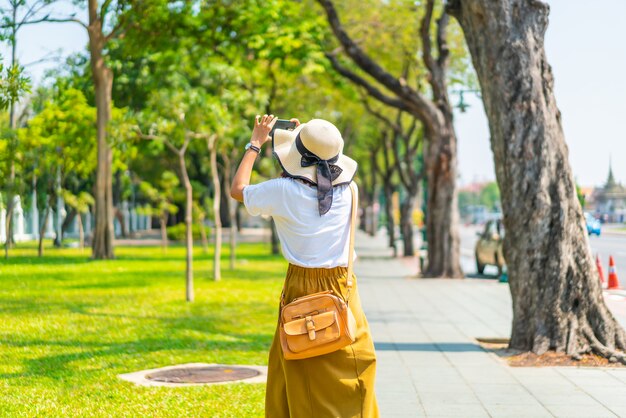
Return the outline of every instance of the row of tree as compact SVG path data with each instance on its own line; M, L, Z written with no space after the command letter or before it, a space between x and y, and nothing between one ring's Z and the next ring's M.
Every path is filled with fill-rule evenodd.
M549 8L539 0L473 1L355 1L335 2L331 0L210 2L87 0L83 6L87 19L54 15L54 0L10 0L1 25L14 48L20 27L45 21L80 24L89 34L89 52L73 58L56 74L53 86L35 93L18 135L15 108L16 98L26 87L15 59L3 78L11 87L2 92L2 102L11 109L3 146L2 189L10 222L12 196L23 187L43 187L41 195L48 199L60 190L69 190L76 196L93 190L96 222L92 246L94 258L113 258L113 207L123 200L124 171L158 189L164 169L174 170L185 190L183 209L190 244L194 195L213 200L213 215L219 219L219 202L249 134L249 123L254 114L262 112L303 119L318 116L333 120L344 131L348 154L357 157L364 207L373 205L378 189L387 195L398 186L405 188L403 235L410 237L409 218L423 178L426 182L427 276L460 277L457 193L457 141L449 92L451 85L472 83L464 40L469 48L490 123L492 145L507 234L504 250L509 269L514 311L512 347L542 352L550 348L576 355L590 350L625 362L626 335L604 304L588 246L584 240L583 223L552 89L552 76L542 46ZM68 124L52 125L63 118L45 116L72 100L87 114L95 109L95 134L74 115L67 115ZM256 180L277 175L277 168L268 157L259 162ZM68 139L73 128L84 129L79 159L66 156L78 142ZM228 204L231 225L237 209ZM192 269L190 252L187 259L188 279Z
M236 202L223 196L250 132L249 122L259 110L304 119L317 116L333 119L343 130L349 147L346 151L361 162L360 179L364 186L364 205L374 205L379 182L386 196L401 186L406 190L401 219L405 244L404 254L413 254L412 214L423 177L421 158L424 130L412 114L371 103L368 93L344 81L324 52L335 44L321 17L309 8L315 3L296 5L276 0L270 9L251 0L245 7L217 3L196 7L153 2L149 9L125 3L86 3L87 20L54 15L54 2L36 0L9 2L12 12L2 26L14 35L23 26L42 22L77 23L89 31L89 51L71 57L64 65L51 73L46 84L31 94L15 125L8 125L4 143L8 144L3 172L20 174L4 177L1 186L5 200L7 233L5 252L11 245L13 195L22 195L25 206L37 205L43 215L42 229L51 209L56 209L61 195L71 209L62 226L66 227L94 201L95 225L92 236L92 258L113 258L113 217L120 217L122 203L129 200L144 213L158 218L163 232L171 214L187 224L185 240L191 248L193 219L200 222L210 215L214 218L216 240L220 240L222 219L231 229L232 258L235 253ZM416 45L408 35L406 45L398 45L398 54L389 54L389 65L400 66L410 61L405 52ZM256 168L259 179L277 175L277 166L267 157ZM394 22L394 16L403 6L414 12L409 2L398 2L384 19L402 32L406 22ZM187 279L191 283L193 267L190 248L187 257ZM11 35L6 38L13 47L17 47L17 37ZM139 15L150 16L137 25ZM219 265L216 261L215 277L219 279ZM185 195L174 191L181 184ZM274 252L279 252L274 232ZM188 284L188 299L194 297ZM221 246L216 244L216 260Z

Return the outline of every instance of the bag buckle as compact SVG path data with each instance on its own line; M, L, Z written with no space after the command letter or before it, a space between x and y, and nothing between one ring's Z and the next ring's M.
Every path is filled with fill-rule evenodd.
M316 336L315 329L315 324L311 316L306 316L305 320L306 328L308 332L309 340L313 341L313 339L314 341Z

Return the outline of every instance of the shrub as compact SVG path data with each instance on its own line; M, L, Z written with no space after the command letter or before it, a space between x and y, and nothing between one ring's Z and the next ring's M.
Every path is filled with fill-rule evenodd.
M178 241L185 241L185 224L182 222L167 228L167 236L169 240ZM195 223L192 226L192 234L194 240L201 240L200 230L200 226ZM205 225L204 227L208 238L211 232L211 228Z

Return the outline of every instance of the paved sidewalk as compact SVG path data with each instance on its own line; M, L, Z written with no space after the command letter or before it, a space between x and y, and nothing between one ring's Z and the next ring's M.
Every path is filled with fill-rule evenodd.
M378 357L377 393L382 417L595 417L626 417L626 369L555 367L533 368L511 368L495 355L485 351L475 342L474 337L509 338L511 318L511 302L508 286L495 280L475 279L456 280L407 278L414 273L407 263L399 259L391 259L383 238L371 238L359 232L356 242L359 259L355 265L362 302L372 330Z

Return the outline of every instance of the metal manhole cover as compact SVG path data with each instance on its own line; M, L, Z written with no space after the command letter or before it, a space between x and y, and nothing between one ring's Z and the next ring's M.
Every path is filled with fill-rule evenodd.
M154 381L172 383L209 383L233 381L251 378L259 375L260 371L252 369L241 367L213 366L206 366L204 367L184 367L159 371L146 375L145 378Z

